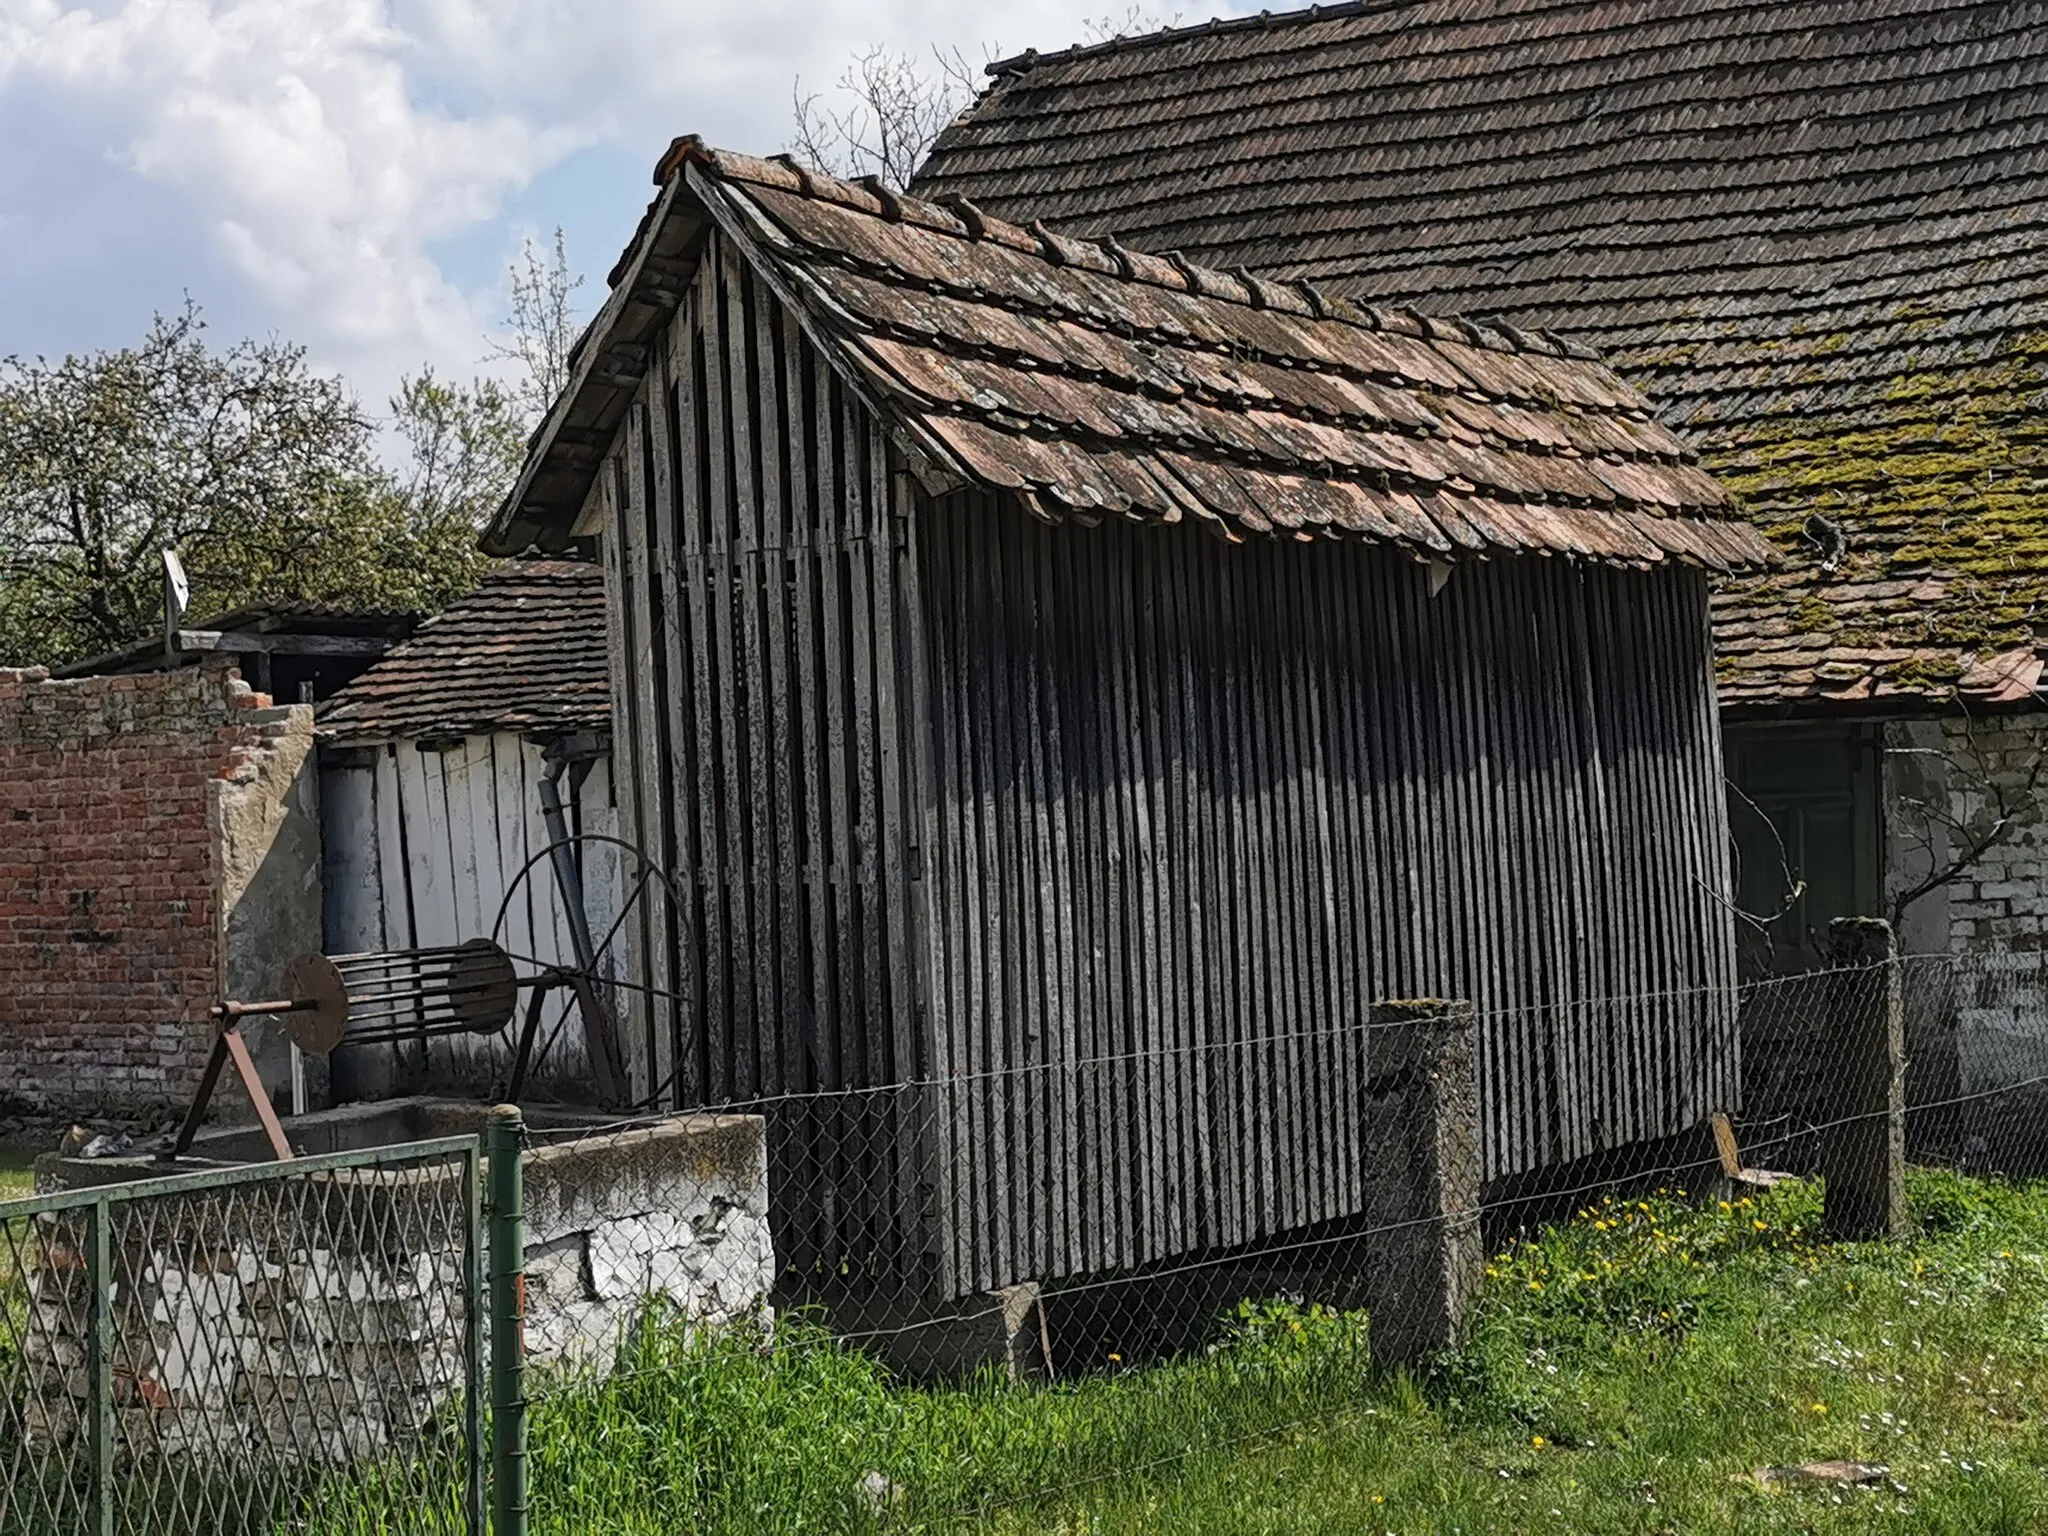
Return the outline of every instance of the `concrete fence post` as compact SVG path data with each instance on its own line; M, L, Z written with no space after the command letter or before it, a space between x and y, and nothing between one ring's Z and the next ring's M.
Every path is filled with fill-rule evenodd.
M1831 976L1820 1044L1833 1089L1824 1105L1819 1159L1825 1183L1824 1226L1831 1238L1852 1240L1904 1237L1907 1217L1904 1184L1905 1138L1905 1054L1900 964L1891 925L1875 918L1841 918L1830 923Z
M1466 1315L1483 1279L1484 1255L1480 1227L1481 1157L1475 1014L1470 1003L1428 1000L1385 1002L1374 1006L1367 1046L1365 1235L1359 1284L1369 1317L1373 1360L1382 1366L1414 1364L1459 1342Z

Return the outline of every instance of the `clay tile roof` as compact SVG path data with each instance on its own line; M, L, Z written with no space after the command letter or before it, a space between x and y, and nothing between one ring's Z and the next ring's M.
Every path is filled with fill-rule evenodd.
M1539 336L1366 309L1304 285L1249 282L1180 255L1060 240L958 198L930 202L683 140L665 158L656 175L737 237L777 290L798 304L906 440L947 473L1014 494L1042 517L1204 519L1227 535L1362 536L1440 553L1530 550L1643 565L1678 558L1728 570L1768 560L1768 549L1640 396L1598 361ZM564 479L552 512L532 492L554 470L546 444L491 535L503 547L561 525L588 482ZM638 236L650 248L688 211L671 202Z
M2035 0L1374 0L1191 27L991 65L992 88L943 135L912 191L969 198L991 218L1032 217L1068 240L1105 235L1387 306L1486 316L1589 341L1690 440L1787 558L1781 569L1725 588L1717 617L1725 697L1740 701L1947 696L1971 665L2042 639L2048 610L2048 163L2048 3ZM1847 551L1832 559L1804 530L1816 512L1848 532ZM1788 624L1800 649L1767 646L1743 624ZM1780 661L1820 649L1830 670Z
M605 603L601 568L585 562L529 559L506 561L490 571L476 589L432 618L334 695L320 710L319 726L325 738L338 742L396 738L425 740L504 731L536 736L610 729Z

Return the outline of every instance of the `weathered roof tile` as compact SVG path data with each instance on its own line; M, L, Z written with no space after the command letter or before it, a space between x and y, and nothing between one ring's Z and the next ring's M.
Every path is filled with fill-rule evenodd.
M610 702L602 572L595 565L574 561L512 560L493 568L473 592L451 604L334 695L319 711L319 728L329 740L434 739L505 731L534 736L610 729Z
M1492 317L1591 341L1682 430L1786 556L1787 569L1736 583L1717 604L1717 643L1731 662L1751 642L1743 618L1795 621L1818 640L1856 626L1883 630L1885 647L1833 646L1874 697L1948 696L1971 665L2048 639L2048 121L2048 5L2039 0L1718 0L1646 6L1631 0L1375 0L1197 26L992 65L993 88L943 135L915 190L965 194L994 217L1025 210L1072 241L1105 233L1216 266L1255 268L1275 305L1304 306L1291 281L1387 307L1386 322L1424 336L1402 308ZM1723 689L1738 702L1783 702L1843 687L1804 662ZM1618 402L1576 396L1575 439L1617 450ZM1529 347L1502 366L1490 345L1459 357L1459 370L1498 397ZM1848 555L1826 565L1800 531L1813 512L1847 529Z
M1648 418L1634 392L1598 362L1492 328L1364 311L1307 288L1246 283L1177 256L1054 240L965 202L894 201L809 171L682 142L663 162L665 217L642 227L641 242L659 242L669 220L724 227L860 379L886 418L969 480L1017 491L1040 516L1200 517L1222 528L1375 538L1438 553L1495 546L1644 564L1679 556L1726 570L1769 562L1769 551L1674 435ZM589 476L582 464L555 466L547 440L490 538L508 548L526 528L561 535ZM1637 521L1725 521L1717 537L1656 536Z

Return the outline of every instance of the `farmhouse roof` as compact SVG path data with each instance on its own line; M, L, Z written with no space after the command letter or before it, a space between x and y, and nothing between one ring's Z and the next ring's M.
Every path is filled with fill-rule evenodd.
M1045 519L1202 520L1227 537L1357 535L1440 555L1528 550L1647 565L1677 557L1725 570L1768 559L1768 548L1639 395L1590 354L1544 336L1348 303L1317 291L1004 222L962 202L946 207L685 140L676 141L656 172L662 190L613 278L612 294L581 345L572 383L542 429L521 479L486 536L489 549L559 545L568 537L601 458L712 224L721 228L895 434L932 489L968 483L1009 490Z
M1587 340L1654 401L1791 559L1777 571L1725 586L1716 622L1724 699L1844 699L1942 694L1995 651L2033 647L2048 604L2048 422L2041 409L2048 328L2048 3L1980 0L1377 0L1199 26L991 65L995 85L943 135L914 190L970 197L993 214L1029 213L1074 236L1103 235L1326 285L1360 300L1496 316Z
M604 594L601 568L583 561L529 559L503 562L487 574L475 590L421 624L417 632L336 693L320 711L319 727L328 740L436 739L509 731L531 736L609 730L610 702Z

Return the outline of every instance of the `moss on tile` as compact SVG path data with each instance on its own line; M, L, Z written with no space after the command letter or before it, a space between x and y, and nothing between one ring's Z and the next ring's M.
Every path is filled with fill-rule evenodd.
M1976 367L1903 373L1886 386L1882 410L1849 418L1784 418L1745 425L1738 440L1705 443L1702 456L1799 568L1811 573L1814 547L1801 535L1808 518L1819 513L1848 529L1852 543L1840 580L1885 580L1936 572L1949 578L1943 598L1899 614L1914 631L1902 643L1973 649L2023 642L2048 610L2048 376L2048 330L2019 333L1993 362ZM1793 606L1783 580L1759 582L1735 593L1762 606L1791 607L1792 623L1803 632L1825 629L1833 622L1829 604L1813 591ZM1891 679L1897 686L1927 686L1931 664L1919 662L1894 666ZM1898 319L1922 318L1904 305Z

